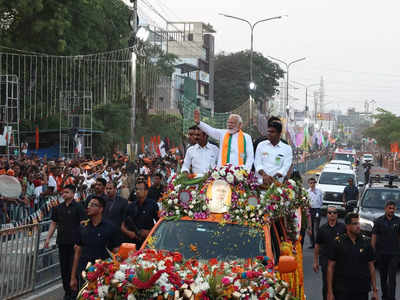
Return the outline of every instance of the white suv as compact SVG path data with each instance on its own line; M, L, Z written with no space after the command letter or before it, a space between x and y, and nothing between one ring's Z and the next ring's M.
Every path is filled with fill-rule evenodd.
M344 189L347 185L350 178L352 178L355 185L357 185L356 173L352 170L347 167L339 167L331 168L333 167L324 168L320 174L317 181L317 188L323 192L323 205L322 209L326 209L328 205L332 205L336 207L340 211L345 212L345 206L343 200L343 193Z
M368 163L373 163L373 155L371 154L364 154L361 159L361 163L363 164Z

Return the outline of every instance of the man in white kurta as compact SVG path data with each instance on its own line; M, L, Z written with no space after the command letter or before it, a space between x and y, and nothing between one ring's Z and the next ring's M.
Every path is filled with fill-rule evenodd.
M227 133L231 135L231 144L228 163L234 166L239 166L239 155L244 155L244 162L243 167L249 172L251 171L254 160L254 153L252 140L249 134L243 132L243 136L245 140L245 146L244 153L240 153L239 147L238 146L239 132L241 129L242 124L242 120L240 116L235 114L230 115L227 121L227 129L217 129L212 127L205 123L200 121L200 113L197 109L194 114L194 119L200 129L206 133L209 136L219 141L218 167L222 166L224 160L222 157L223 153L223 149L224 139Z
M181 172L192 173L201 176L205 174L210 170L215 168L217 162L218 154L218 147L208 142L208 137L205 133L198 129L197 128L194 134L196 138L197 144L190 146L187 150L182 167Z
M275 178L282 182L287 175L292 163L293 156L291 147L280 140L282 125L279 121L268 125L267 135L268 139L258 144L256 151L254 164L256 173L263 182L265 184L270 184Z

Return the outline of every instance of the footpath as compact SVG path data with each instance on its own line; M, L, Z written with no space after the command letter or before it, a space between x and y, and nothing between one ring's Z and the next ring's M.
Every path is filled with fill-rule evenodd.
M42 289L34 290L36 291L30 293L23 296L18 297L19 300L62 300L64 296L64 292L62 284L62 280L59 281L51 284L51 285L43 287Z

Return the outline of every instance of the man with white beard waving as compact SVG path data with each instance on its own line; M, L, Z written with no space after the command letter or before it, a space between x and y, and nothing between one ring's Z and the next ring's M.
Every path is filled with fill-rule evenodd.
M216 129L200 121L200 112L195 109L194 116L194 121L197 123L199 128L209 136L219 141L220 147L219 146L218 166L223 166L227 164L231 164L234 166L242 166L249 172L251 171L254 159L254 151L251 136L241 130L242 122L242 118L236 114L231 114L227 121L227 129Z

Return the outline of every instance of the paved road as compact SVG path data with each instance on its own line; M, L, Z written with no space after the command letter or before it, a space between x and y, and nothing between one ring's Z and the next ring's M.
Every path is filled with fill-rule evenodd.
M307 297L307 300L322 300L322 282L321 278L322 276L320 272L316 274L312 269L313 261L313 249L307 249L310 245L310 241L308 235L305 239L303 254L304 281L305 287L305 293ZM397 282L396 299L400 299L400 274L398 271L397 276ZM377 270L377 283L378 293L381 298L380 288L379 275L379 270ZM373 172L374 171L377 173L389 173L381 168L374 168ZM307 182L308 178L315 175L306 175L303 182ZM359 180L363 181L363 174L358 174ZM321 225L327 222L325 217L321 221ZM342 217L339 221L344 222Z
M322 282L321 278L322 276L320 272L316 274L312 269L313 259L313 249L307 249L310 245L309 239L310 238L306 237L304 246L303 255L304 280L305 288L305 292L307 296L307 300L322 300ZM396 299L400 299L400 274L398 271L397 276L397 282ZM379 272L377 269L377 284L379 295L381 295L380 291ZM321 222L321 224L327 223L325 217ZM343 218L339 220L343 223Z

